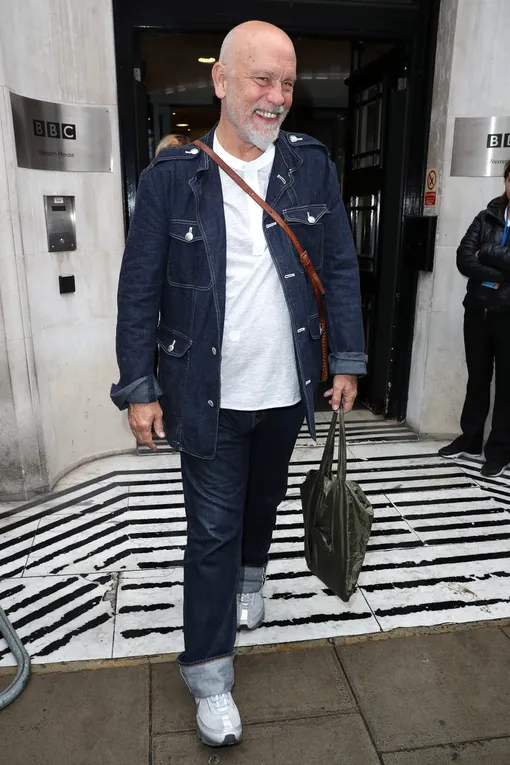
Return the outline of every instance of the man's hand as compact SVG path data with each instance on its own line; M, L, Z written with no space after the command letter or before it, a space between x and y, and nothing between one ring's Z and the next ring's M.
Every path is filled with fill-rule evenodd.
M330 404L335 412L339 411L341 403L343 399L343 409L344 413L348 413L352 408L356 399L358 380L356 375L335 375L333 379L333 387L325 392L324 397L329 399L331 396Z
M131 430L134 436L138 442L147 446L153 451L157 451L157 447L152 440L152 430L154 430L159 438L165 438L165 433L163 427L163 413L160 405L158 401L150 403L139 403L129 404L128 413L128 419Z

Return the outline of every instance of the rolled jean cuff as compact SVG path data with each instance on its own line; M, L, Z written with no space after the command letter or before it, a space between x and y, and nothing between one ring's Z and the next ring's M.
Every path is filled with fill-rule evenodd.
M192 695L198 698L205 698L210 696L222 694L230 692L234 683L233 655L229 655L195 664L182 664L179 660L181 675Z
M265 578L265 567L260 567L242 566L241 568L237 591L239 594L243 593L247 594L252 593L259 592L264 584Z

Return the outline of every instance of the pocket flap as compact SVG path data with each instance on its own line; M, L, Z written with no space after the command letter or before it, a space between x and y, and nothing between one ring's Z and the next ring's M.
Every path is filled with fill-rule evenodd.
M283 214L284 219L288 222L292 222L301 223L312 226L317 224L321 220L324 215L329 214L329 210L325 204L315 204L311 205L284 209Z
M310 334L313 339L320 339L321 335L321 328L320 323L319 314L315 314L309 318L309 328Z
M170 220L170 236L191 245L194 242L202 240L202 236L197 222L192 221Z
M192 342L189 338L178 332L170 329L160 324L157 331L157 341L160 348L168 355L176 357L182 357L188 350L191 346Z

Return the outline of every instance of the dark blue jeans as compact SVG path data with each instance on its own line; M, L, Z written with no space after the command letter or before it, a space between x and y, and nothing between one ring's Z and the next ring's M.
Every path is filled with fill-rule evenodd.
M204 696L231 690L231 658L234 652L237 618L236 595L239 590L252 591L261 587L276 518L277 508L286 496L289 463L304 417L304 406L300 403L294 406L257 412L220 410L217 452L213 460L200 459L183 453L181 457L183 486L187 521L187 544L184 561L184 631L185 649L179 658L183 676L194 695Z

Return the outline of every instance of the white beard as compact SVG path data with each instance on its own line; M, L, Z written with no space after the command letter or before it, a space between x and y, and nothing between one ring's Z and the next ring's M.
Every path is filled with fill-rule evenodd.
M235 127L242 140L255 146L260 150L264 152L275 142L279 134L283 120L286 115L286 111L280 117L275 120L275 125L262 126L258 131L251 122L245 123L242 115L234 104L227 98L225 103L228 119Z

